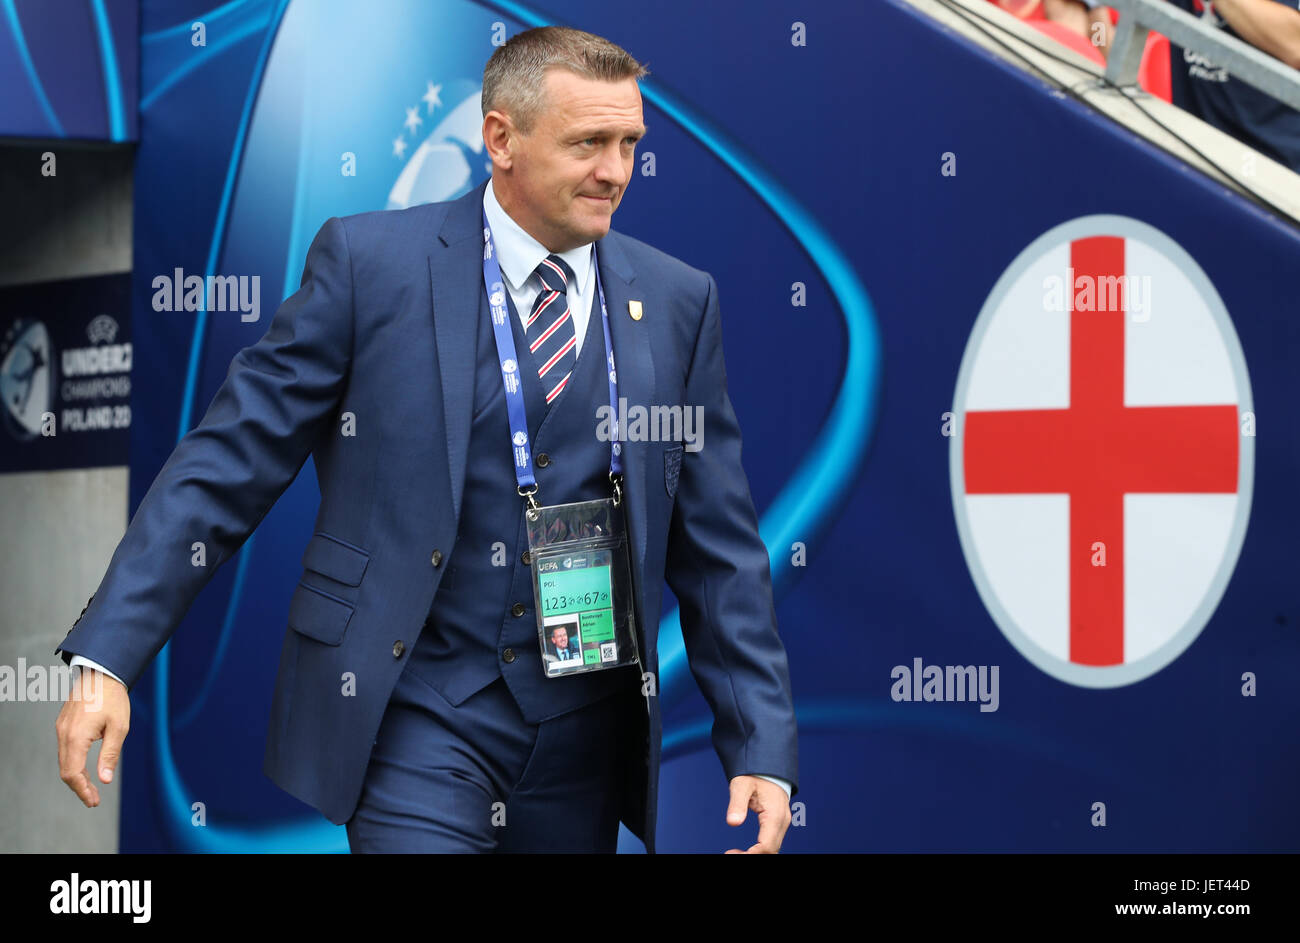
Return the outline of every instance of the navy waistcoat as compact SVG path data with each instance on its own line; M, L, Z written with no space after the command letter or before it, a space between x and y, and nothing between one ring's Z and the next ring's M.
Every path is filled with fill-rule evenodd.
M505 395L490 318L478 317L473 413L458 535L409 667L456 706L502 675L528 723L537 723L640 683L640 666L633 665L549 679L543 675L529 565L522 556L528 548L523 500L517 492ZM595 296L580 352L568 384L549 406L512 299L507 291L507 303L521 375L540 503L555 504L609 497L610 442L597 439L597 409L609 402L602 323Z

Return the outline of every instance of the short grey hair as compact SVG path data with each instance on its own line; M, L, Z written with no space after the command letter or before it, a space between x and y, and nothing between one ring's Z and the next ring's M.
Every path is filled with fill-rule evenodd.
M482 91L482 113L484 117L493 109L507 114L522 133L530 134L546 106L544 76L550 68L563 68L583 78L614 82L629 78L640 79L650 71L619 46L599 36L577 29L555 26L544 26L521 32L496 49L484 68Z

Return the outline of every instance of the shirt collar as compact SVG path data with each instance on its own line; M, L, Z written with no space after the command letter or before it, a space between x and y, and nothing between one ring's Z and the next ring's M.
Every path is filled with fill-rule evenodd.
M495 195L494 182L489 180L484 193L483 205L491 228L501 270L515 290L519 290L544 259L552 254L503 210ZM592 258L593 242L558 254L570 267L579 291L585 285Z

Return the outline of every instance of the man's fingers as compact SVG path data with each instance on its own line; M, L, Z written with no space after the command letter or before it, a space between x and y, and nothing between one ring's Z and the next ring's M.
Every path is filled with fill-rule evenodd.
M103 739L97 765L99 780L106 784L112 782L119 762L124 741L129 729L130 704L126 687L120 682L107 678L99 671L86 671L80 675L81 688L70 695L55 724L57 737L60 778L89 808L100 804L100 795L93 778L86 770L86 763L94 741Z
M727 812L727 823L732 826L739 826L745 821L748 809L752 809L758 816L759 828L757 843L744 851L734 848L727 850L727 854L752 853L779 853L784 834L790 822L790 816L784 791L778 785L750 776L738 776L730 781L730 801Z
M747 782L748 778L743 776L734 778L730 783L730 798L726 816L727 823L733 827L742 824L745 820L750 799L753 793L752 782Z
M99 756L99 776L101 781L105 783L111 783L120 757L123 744L127 732L126 728L115 723L110 723L104 734L104 740Z
M731 806L728 812L728 824L737 825L744 821L745 817L743 802L756 813L759 827L756 843L743 852L738 849L732 849L727 853L779 853L784 835L791 821L787 798L777 785L750 777L737 777L731 784ZM739 809L739 815L733 816Z
M87 807L93 807L99 804L99 792L86 773L85 765L92 739L82 736L63 735L59 739L60 777Z
M785 830L779 810L769 810L759 814L759 821L760 825L757 843L748 850L752 853L756 852L767 853L778 853L782 837Z
M97 789L84 769L73 771L71 777L64 780L87 807L92 808L97 807L100 803L100 797Z

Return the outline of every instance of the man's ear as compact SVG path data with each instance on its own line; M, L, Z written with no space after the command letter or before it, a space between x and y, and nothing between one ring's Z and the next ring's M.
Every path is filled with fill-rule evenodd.
M482 131L484 142L490 158L495 166L507 170L511 168L513 163L513 145L518 132L508 115L493 109L485 116Z

